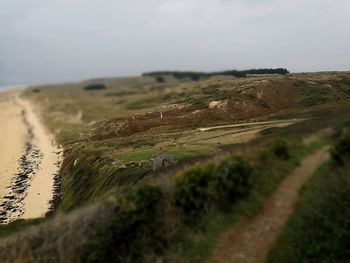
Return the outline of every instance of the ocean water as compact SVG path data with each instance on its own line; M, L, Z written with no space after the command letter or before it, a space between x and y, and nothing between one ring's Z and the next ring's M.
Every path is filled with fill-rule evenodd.
M0 86L0 92L8 90L8 86Z
M0 85L0 92L3 91L14 89L27 87L25 86L27 85L2 85L4 84Z

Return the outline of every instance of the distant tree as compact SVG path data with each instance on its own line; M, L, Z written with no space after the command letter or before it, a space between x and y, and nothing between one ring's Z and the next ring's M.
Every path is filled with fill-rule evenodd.
M239 71L235 71L237 72L233 72L232 75L233 76L238 78L242 78L246 77L246 73Z
M197 75L192 75L191 78L192 80L197 81L201 78Z
M173 76L173 77L178 79L189 78L193 80L198 80L202 77L209 77L213 76L222 75L240 77L246 77L247 74L279 74L284 75L289 73L288 69L282 68L270 69L264 68L263 69L259 69L239 70L232 70L217 72L202 72L180 71L159 71L155 72L143 73L143 76L151 76L168 75Z
M85 85L84 90L89 91L99 90L103 90L107 88L106 87L104 84L92 84L87 86L86 87Z
M159 83L164 83L164 81L165 81L163 76L156 76L156 81Z

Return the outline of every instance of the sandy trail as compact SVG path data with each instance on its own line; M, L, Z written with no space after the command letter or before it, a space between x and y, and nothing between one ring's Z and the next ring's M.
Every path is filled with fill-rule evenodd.
M329 148L325 147L303 160L299 167L294 170L280 185L274 193L266 202L261 212L256 216L249 220L244 220L234 225L230 230L223 234L217 246L214 250L212 256L208 262L212 263L241 262L251 263L264 262L269 251L288 218L291 214L300 189L307 180L316 170L329 156L328 152Z
M259 133L264 130L271 128L280 128L288 126L304 120L305 119L293 119L289 120L266 121L262 122L249 122L237 124L228 125L220 126L215 126L203 128L199 128L177 140L180 142L186 144L186 143L194 145L220 144L224 141L231 144L242 143L246 143L259 136Z
M44 216L50 207L50 201L53 197L55 176L59 170L59 163L60 157L58 148L52 144L53 139L46 131L33 109L32 105L24 99L20 98L20 90L8 92L0 93L0 123L1 123L0 136L0 223L7 223L20 218L34 218Z

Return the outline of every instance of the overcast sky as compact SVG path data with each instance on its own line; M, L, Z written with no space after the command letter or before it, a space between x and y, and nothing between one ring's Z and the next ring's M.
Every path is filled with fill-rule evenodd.
M0 0L0 83L42 83L78 80L92 77L133 75L152 70L205 70L244 69L262 67L286 67L293 71L350 70L350 0Z

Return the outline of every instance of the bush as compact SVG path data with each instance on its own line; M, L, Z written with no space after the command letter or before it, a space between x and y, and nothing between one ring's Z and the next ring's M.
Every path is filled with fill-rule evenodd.
M258 160L261 162L266 162L270 159L272 154L269 149L265 148L261 148L263 149L260 149L257 153Z
M164 83L164 81L165 81L163 76L158 76L155 78L158 83Z
M191 78L193 81L198 81L200 78L200 76L194 75L192 75Z
M276 157L286 160L289 159L290 155L289 151L288 144L285 140L281 139L276 139L274 143L273 150L274 153Z
M212 164L208 164L202 167L198 166L188 170L181 174L176 178L175 191L175 204L179 207L187 214L194 215L207 212L209 208L215 206L223 208L233 204L248 193L251 187L250 178L252 172L252 168L242 157L234 156L224 160L217 165Z
M39 93L41 90L38 88L34 88L32 91L35 93Z
M185 213L193 214L197 214L202 212L207 211L209 203L213 200L215 192L216 192L214 188L215 184L214 170L215 166L211 164L201 167L199 166L192 168L177 176L175 184L175 192L174 197L176 206L180 207Z
M240 156L235 156L220 163L217 168L215 172L217 176L217 183L216 188L217 196L220 197L221 204L225 205L227 202L231 204L235 202L244 196L248 194L251 187L251 175L253 170L249 163Z
M349 129L345 129L347 130L343 131L332 150L331 151L331 155L333 160L339 164L343 165L344 164L346 159L350 157L350 131Z
M156 223L157 217L157 208L163 195L162 191L160 187L150 186L145 185L139 188L122 199L119 207L108 225L102 227L85 247L86 252L82 262L140 262L144 254L146 254L145 250L152 249L154 250L163 245L162 239L157 236L157 228L160 226Z
M92 84L87 86L86 87L85 85L84 90L89 91L99 90L103 90L107 88L106 87L104 84Z
M121 214L127 215L128 219L127 219L129 223L136 223L140 221L146 220L154 211L156 202L161 199L162 195L162 191L160 187L146 185L141 187L135 192L131 192L121 203L121 210L124 212Z

